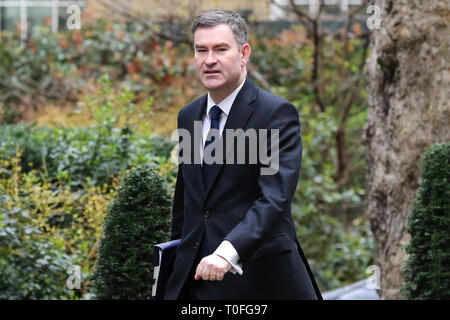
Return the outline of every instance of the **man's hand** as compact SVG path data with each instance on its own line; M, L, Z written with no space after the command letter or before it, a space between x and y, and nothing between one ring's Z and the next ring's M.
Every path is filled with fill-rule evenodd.
M212 280L210 281L218 280L222 280L225 274L231 269L231 265L227 260L216 254L212 254L203 258L200 262L197 267L196 272L194 279L197 280L203 279L204 280Z

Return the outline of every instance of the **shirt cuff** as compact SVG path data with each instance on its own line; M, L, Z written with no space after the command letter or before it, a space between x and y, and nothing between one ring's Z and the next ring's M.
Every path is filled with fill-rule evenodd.
M224 240L215 251L216 252L212 253L220 256L229 262L231 266L231 270L229 271L234 274L238 273L239 275L243 275L242 264L238 262L240 258L236 250L230 242L226 240Z

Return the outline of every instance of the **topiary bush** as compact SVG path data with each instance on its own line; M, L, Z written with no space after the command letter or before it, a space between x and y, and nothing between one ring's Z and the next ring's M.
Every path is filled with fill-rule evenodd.
M107 214L104 224L104 232L99 246L98 259L91 284L95 299L135 299L142 300L150 298L153 278L153 244L169 240L171 217L171 196L162 177L150 167L140 167L127 172L124 176L116 197L108 205Z
M403 274L405 285L403 293L407 299L450 299L450 238L449 234L450 226L450 144L439 144L432 147L425 155L422 176L422 182L408 219L408 231L411 236L411 240L406 250L409 255Z

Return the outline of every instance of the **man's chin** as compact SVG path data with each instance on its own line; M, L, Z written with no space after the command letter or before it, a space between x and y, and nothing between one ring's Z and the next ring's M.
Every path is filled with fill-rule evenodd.
M225 82L216 80L208 79L202 81L202 85L209 91L211 90L215 90L219 89L224 86Z

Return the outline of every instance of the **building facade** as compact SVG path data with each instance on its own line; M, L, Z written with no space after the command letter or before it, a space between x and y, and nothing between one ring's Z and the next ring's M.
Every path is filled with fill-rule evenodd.
M289 8L290 0L198 0L194 1L186 0L0 0L0 30L12 30L18 27L25 32L28 28L45 24L49 24L54 32L65 28L67 19L72 12L67 9L71 7L80 8L83 22L89 22L96 19L124 19L124 16L114 12L136 12L155 21L164 21L181 17L191 19L200 11L209 8L221 8L233 10L243 13L258 21L279 20L288 20L292 18L292 13L282 7ZM362 4L363 0L322 0L326 8L331 8L332 13L346 12L351 6ZM303 10L313 16L317 12L319 0L295 0L294 2L303 8Z

